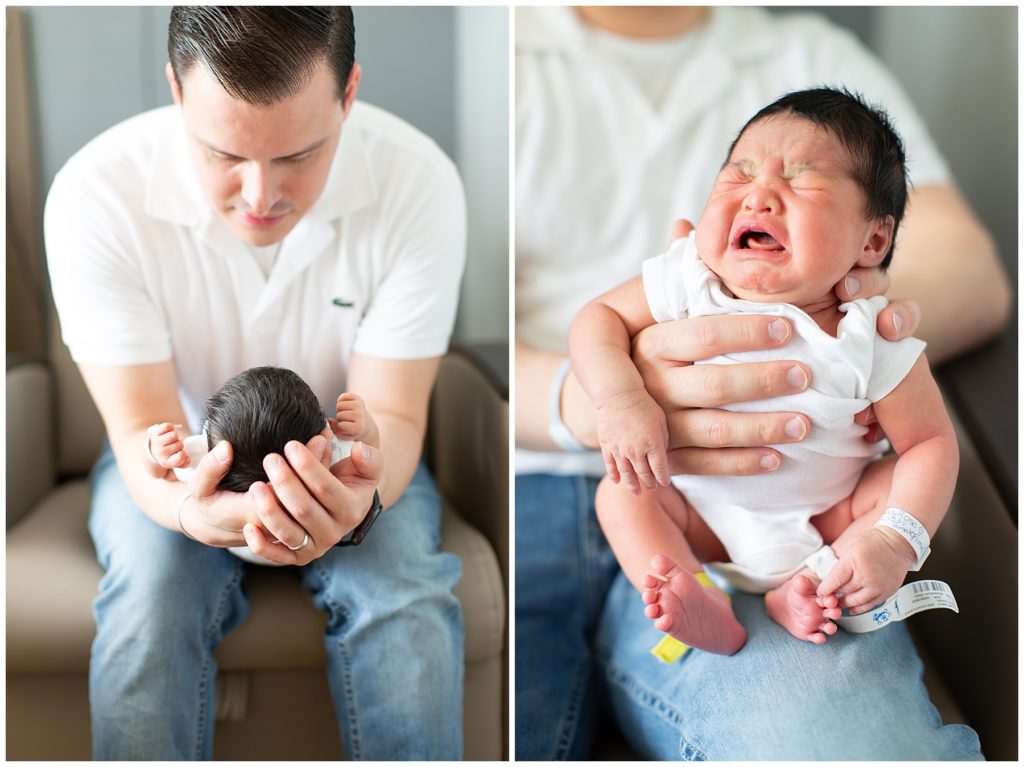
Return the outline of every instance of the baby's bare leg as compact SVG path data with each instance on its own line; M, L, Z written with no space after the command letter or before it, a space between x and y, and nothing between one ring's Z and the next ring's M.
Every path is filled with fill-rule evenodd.
M871 527L883 511L889 495L897 456L891 455L869 464L851 495L834 506L811 519L812 524L817 528L826 544L831 544L844 532L851 527L856 530Z
M656 628L691 646L721 654L732 654L744 644L746 635L733 613L728 598L717 589L703 587L693 574L703 569L687 539L687 530L692 526L699 537L713 536L678 491L671 487L642 492L640 496L634 496L624 487L605 479L598 488L596 506L598 519L621 566L633 585L642 592L646 616L654 620ZM710 548L710 544L704 539L701 547Z
M842 615L835 596L821 598L817 596L817 578L809 571L804 571L765 595L766 608L769 615L797 638L820 644L838 630L833 621ZM825 543L832 544L847 528L870 527L876 521L884 506L889 494L896 456L891 456L874 462L868 466L852 494L811 520L822 536Z

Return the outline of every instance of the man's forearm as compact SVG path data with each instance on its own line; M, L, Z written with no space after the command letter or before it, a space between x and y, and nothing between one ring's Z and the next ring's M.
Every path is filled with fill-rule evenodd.
M890 272L892 285L888 293L891 297L909 298L918 302L922 311L921 323L915 335L928 342L928 358L934 363L950 358L979 344L1000 332L1008 320L1011 301L1010 285L991 238L956 191L950 187L928 186L914 191L898 236L897 247Z
M421 457L424 434L423 429L411 420L388 413L379 413L376 418L380 441L380 448L383 455L383 471L378 488L382 503L386 509L396 503L411 481Z
M539 351L517 339L515 372L516 392L516 418L515 425L516 443L518 447L537 450L557 450L556 445L551 441L548 430L551 388L554 378L567 356ZM596 419L595 410L570 369L562 388L561 399L561 413L563 419L577 440L586 446L596 447Z
M152 476L143 462L148 460L139 449L138 445L143 445L146 438L146 430L136 433L129 433L111 440L120 475L134 502L145 514L162 527L178 532L177 507L187 487L185 483Z

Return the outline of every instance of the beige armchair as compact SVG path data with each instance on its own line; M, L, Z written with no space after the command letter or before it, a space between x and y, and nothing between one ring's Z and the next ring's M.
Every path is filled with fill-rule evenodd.
M91 757L87 674L90 646L95 630L91 606L101 574L86 527L90 496L86 477L104 436L101 421L64 346L52 336L47 360L7 360L7 759L85 760ZM455 591L462 603L465 625L465 759L500 760L507 757L508 425L506 346L450 352L444 359L432 399L426 454L443 497L442 547L461 557L464 574ZM340 760L343 753L327 685L321 637L325 622L291 569L250 568L245 584L252 608L246 623L227 637L218 651L216 759ZM288 731L288 741L252 735Z

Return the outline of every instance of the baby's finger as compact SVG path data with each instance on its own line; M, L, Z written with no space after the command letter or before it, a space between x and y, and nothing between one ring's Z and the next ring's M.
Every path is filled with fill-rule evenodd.
M662 611L660 605L656 603L653 603L644 608L644 616L653 620L662 617Z
M631 494L636 495L640 495L640 484L633 470L632 466L628 460L621 459L617 463L618 470L621 480L625 485Z
M632 468L641 484L648 489L652 490L657 487L656 481L653 473L647 463L646 458L642 458L631 461Z
M853 574L853 566L847 561L840 559L835 565L829 573L822 581L818 587L817 592L818 596L826 596L836 592L842 587L849 582Z
M614 458L608 452L602 452L602 457L604 461L606 473L611 481L617 485L620 481L620 475Z
M656 450L648 453L647 458L651 469L658 484L663 487L668 486L671 481L671 476L668 467L667 451L663 450Z

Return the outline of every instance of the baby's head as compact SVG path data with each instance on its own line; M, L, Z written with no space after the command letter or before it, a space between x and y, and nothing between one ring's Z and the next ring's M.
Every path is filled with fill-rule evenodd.
M821 299L854 266L887 268L908 195L904 150L885 113L846 91L819 88L790 93L762 109L747 122L733 143L714 186L697 229L697 247L702 259L738 297L754 301L785 302L803 305Z
M277 367L258 367L249 369L227 381L206 403L206 427L208 446L211 450L220 440L226 440L233 446L234 456L231 467L217 487L237 492L246 492L254 481L269 481L262 464L264 457L272 453L282 454L285 445L293 439L306 444L315 434L324 433L327 423L324 412L316 396L305 382L291 370Z

